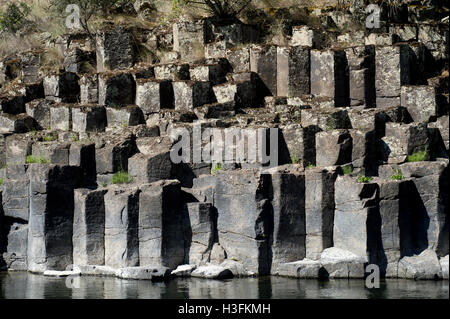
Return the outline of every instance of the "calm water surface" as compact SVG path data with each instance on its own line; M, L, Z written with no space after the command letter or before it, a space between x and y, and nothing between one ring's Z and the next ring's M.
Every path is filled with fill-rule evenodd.
M128 298L137 299L169 299L188 298L195 299L200 298L229 299L256 299L260 298L287 299L347 298L354 299L387 298L416 298L449 299L449 281L431 281L389 280L381 283L380 289L366 289L364 280L333 280L325 282L314 280L300 280L287 278L271 277L236 279L221 281L206 280L193 278L172 280L165 283L154 283L147 281L138 281L104 277L78 277L80 281L74 283L79 287L72 289L67 287L65 278L52 278L21 272L13 272L9 273L0 273L0 298L10 298L21 299L25 298L46 299L56 298L61 299L65 298L124 299Z

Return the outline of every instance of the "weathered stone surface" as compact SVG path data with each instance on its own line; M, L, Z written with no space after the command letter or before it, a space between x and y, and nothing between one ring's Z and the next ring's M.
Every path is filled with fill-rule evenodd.
M201 266L194 270L191 274L192 277L197 277L207 279L214 279L219 280L232 278L233 274L230 270L225 268L221 266L208 265L206 266Z
M252 45L250 51L250 70L258 74L265 86L267 91L268 95L278 96L277 91L277 77L275 76L277 73L277 46L272 46Z
M325 51L311 50L310 56L311 64L310 68L311 72L311 94L319 96L334 98L336 107L346 106L350 106L349 95L347 63L344 51L337 51L327 50Z
M389 163L401 163L406 161L408 155L412 155L416 152L423 151L427 151L425 160L430 159L430 140L430 132L424 123L419 124L413 123L409 124L391 123L386 123L386 136L381 139L384 142L382 152L383 159Z
M167 279L170 275L170 269L166 267L154 267L148 266L144 267L127 267L118 269L115 273L116 276L123 279L144 280L161 281Z
M405 278L417 280L435 279L442 279L442 274L441 267L436 253L432 250L425 250L417 256L407 257L403 257L400 261L398 267L398 276L401 278Z
M51 105L47 100L41 99L39 99L34 101L26 103L26 112L29 116L33 117L35 121L38 128L41 129L49 129L50 127L50 105Z
M63 63L65 72L81 73L86 72L85 68L85 64L89 63L95 65L95 53L83 50L78 47L69 47L64 53L64 59Z
M335 189L334 184L337 177L336 171L318 168L305 169L305 220L306 240L305 244L306 252L306 258L314 260L318 260L323 250L333 246L333 228L335 201Z
M26 114L22 114L14 115L4 113L0 115L0 134L24 133L34 130L35 126L35 122L33 118Z
M378 164L377 159L377 149L376 132L372 131L360 130L349 130L351 137L352 142L351 153L351 161L354 171L367 176L376 176Z
M83 180L87 185L95 184L94 182L96 179L96 166L95 147L95 143L84 143L79 142L70 144L69 157L69 165L74 166L80 167Z
M7 170L10 164L15 165L20 164L24 164L26 161L26 156L31 155L32 147L35 139L31 136L25 135L11 135L6 137L5 141L6 159Z
M108 70L125 69L132 67L134 62L134 58L133 41L131 32L121 27L108 30L103 30L97 34L96 39L97 72L104 72Z
M70 144L62 142L38 142L33 145L32 150L32 155L36 158L41 158L48 161L49 163L61 165L69 165L69 152Z
M226 57L230 64L231 64L232 70L234 73L245 72L249 72L250 70L250 48L248 47L245 47L241 48L232 48L226 51Z
M429 123L427 127L432 128L438 129L448 153L449 147L449 116L447 115L448 116L443 116L438 118L436 122Z
M131 176L135 177L137 182L144 183L151 183L159 180L170 179L172 168L172 163L170 157L170 150L171 144L166 143L158 144L154 143L153 146L155 147L150 153L146 154L139 153L128 159L128 171Z
M349 176L340 176L336 179L335 188L335 210L333 236L334 247L347 250L359 256L364 257L371 254L371 252L377 248L377 240L376 236L379 223L379 209L377 199L379 195L379 186L375 183L358 183L357 178Z
M270 222L271 223L270 203L264 193L266 190L267 177L260 176L256 171L248 170L239 172L233 171L223 172L219 171L216 176L216 186L215 205L218 211L218 221L219 241L221 246L225 249L227 257L241 262L250 271L261 274L266 274L270 272L271 261L269 255Z
M39 164L32 164L30 168L30 212L28 236L28 270L34 272L42 272L46 270L65 270L67 266L73 263L72 248L72 242L74 211L74 189L79 182L79 171L76 167Z
M243 264L236 261L227 259L223 261L220 265L222 267L228 269L232 272L234 278L235 277L246 277L253 276L256 274L250 271L249 271L245 268Z
M142 111L138 106L134 105L129 105L125 107L106 107L106 120L108 129L115 128L126 128L130 126L136 126L145 123L144 115Z
M449 255L447 255L439 260L441 267L442 275L443 279L449 279Z
M401 105L407 109L412 118L416 122L427 122L436 117L442 114L440 112L436 94L436 89L431 86L401 86Z
M277 47L277 95L291 97L299 96L310 93L310 53L309 49L298 47Z
M3 218L3 225L0 221L0 227L4 228L0 232L3 232L2 237L6 239L3 256L4 261L8 270L14 270L27 271L27 251L28 229L28 225L16 219Z
M178 277L190 277L192 272L198 267L195 265L181 265L171 272L172 275Z
M132 156L137 152L135 143L134 139L124 138L126 139L112 140L112 139L108 141L104 144L98 146L96 145L95 157L96 159L96 168L97 174L105 174L118 172L120 170L125 170L128 166L128 159Z
M109 188L104 198L105 210L105 265L115 268L134 267L139 265L139 240L138 236L139 218L139 196L140 190L135 187L114 185Z
M72 240L73 244L73 263L76 265L103 265L105 261L105 249L104 245L105 229L105 208L104 197L107 191L106 189L95 190L83 189L76 189L74 195L74 209L73 236Z
M194 65L190 66L190 72L189 70L191 80L196 81L209 82L213 85L215 85L226 82L225 71L223 67L219 64L202 64L198 65Z
M190 244L186 252L186 261L190 264L194 264L199 265L209 261L210 257L210 253L215 239L215 225L217 220L217 216L211 204L209 203L187 203L186 207L189 217L190 226L188 232L188 240Z
M27 174L28 166L24 165L13 165L11 164L7 166L6 175L3 184L3 193L2 200L4 216L18 219L28 221L29 217L29 180Z
M36 82L40 79L40 75L39 71L41 62L41 56L40 52L29 51L21 54L21 64L22 66L21 71L22 81L25 83L32 83Z
M194 109L194 113L196 114L199 120L210 119L226 119L235 116L236 113L235 110L236 107L235 102L228 102L226 103L218 103L208 104L198 108Z
M192 110L193 108L201 106L215 102L214 94L212 89L211 82L179 81L175 81L173 84L175 108L177 110Z
M343 108L325 108L323 109L305 109L301 111L301 123L303 127L316 126L322 130L327 131L337 129L346 129L351 128L351 124L348 115L348 111Z
M400 25L392 25L389 27L389 31L392 35L393 41L396 42L403 42L416 41L417 39L417 35L418 29L416 25L408 25L404 24Z
M352 162L351 154L352 146L352 138L350 134L347 130L334 130L330 131L320 132L316 134L316 166L331 166L340 165Z
M79 81L80 89L80 102L83 104L93 104L98 103L99 96L98 93L98 76L97 74L95 75L85 75L81 76Z
M263 97L258 89L261 85L261 82L256 74L248 72L236 73L232 75L232 79L229 82L214 86L214 95L219 103L223 103L234 102L237 108L248 108L259 107L263 105Z
M409 53L409 49L407 45L397 45L393 46L382 46L376 47L376 56L375 60L376 70L375 82L376 90L376 101L377 107L390 106L396 106L400 105L401 86L410 84Z
M181 209L180 194L180 185L178 181L161 181L151 184L142 186L139 201L139 218L138 222L139 256L141 266L154 265L161 265L173 269L182 264L184 260L184 247Z
M315 31L311 29L307 26L294 26L292 29L292 37L290 41L290 45L293 46L300 46L312 48L316 46L318 43L319 38L318 37Z
M141 108L145 115L148 115L154 113L158 113L162 109L174 109L174 103L173 88L171 82L166 80L142 79L137 81L136 88L136 105Z
M102 106L93 105L89 106L74 107L71 109L72 125L72 131L82 133L87 132L101 132L105 130L106 124L106 109Z
M50 106L50 128L53 130L69 131L72 127L72 110L71 112L72 105L66 104L56 104Z
M193 61L197 59L201 56L201 52L205 43L206 35L206 29L205 20L195 22L181 22L173 24L173 51L179 52L180 56L183 61Z
M359 256L349 251L345 250L336 247L332 247L327 249L322 252L320 262L322 266L319 277L332 278L336 279L340 278L344 279L351 278L364 278L365 272L365 265L367 262L367 258Z
M64 72L59 74L46 76L43 81L45 97L48 100L53 101L58 103L65 102L70 103L77 102L80 92L80 87L78 83L79 77L74 73L68 72Z
M171 64L162 64L154 66L155 78L158 80L173 80L171 81L180 80L190 80L189 68L189 64L179 64L173 63Z
M315 279L319 278L319 272L321 265L319 261L304 259L304 260L281 264L278 267L277 271L277 275L281 276L298 278L303 279Z
M99 79L98 90L99 96L98 100L100 105L117 106L121 106L130 105L135 103L136 84L132 75L128 73L103 73L99 75Z
M23 113L25 110L25 99L23 95L4 95L0 96L0 113L17 114Z

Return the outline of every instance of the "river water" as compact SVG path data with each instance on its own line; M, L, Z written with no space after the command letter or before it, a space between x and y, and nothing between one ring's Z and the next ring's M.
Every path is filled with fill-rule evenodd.
M364 280L332 280L328 281L304 280L276 277L269 277L234 279L219 281L190 278L186 279L176 279L163 283L154 283L147 281L124 280L110 277L93 277L89 276L81 277L72 281L66 278L54 278L22 272L12 272L8 273L0 273L0 298L10 298L21 299L26 298L41 299L64 298L83 299L128 299L176 299L180 298L223 299L311 299L326 298L365 299L382 298L409 299L414 298L449 299L449 281L430 281L390 280L382 281L379 289L366 289Z

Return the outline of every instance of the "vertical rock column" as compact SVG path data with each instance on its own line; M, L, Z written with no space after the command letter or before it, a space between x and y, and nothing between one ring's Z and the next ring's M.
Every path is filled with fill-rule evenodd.
M139 198L139 226L138 230L139 250L139 256L140 266L164 266L173 269L184 262L184 238L182 220L182 208L180 202L180 183L177 181L160 181L154 183L142 186Z
M65 270L68 265L72 264L72 243L74 208L74 189L78 182L80 173L78 168L69 166L62 166L39 164L31 164L30 169L30 211L28 241L28 270L34 272L42 272L46 270Z
M305 170L305 211L306 219L305 223L306 227L306 258L314 260L318 260L323 250L333 246L333 227L335 203L335 188L334 184L337 177L336 172L325 169L317 168L314 168Z
M139 208L139 197L140 191L137 187L113 185L109 189L104 198L105 202L105 265L115 268L134 267L139 265L139 247L138 230Z
M377 250L380 236L380 223L378 199L379 195L379 186L375 183L359 183L356 177L348 176L341 176L337 178L335 185L335 211L333 235L334 247L340 248L351 252L362 257L370 256L372 252Z
M310 92L310 50L307 48L298 46L296 47L277 47L277 96L293 97L311 93Z
M273 212L271 208L270 202L267 198L267 175L260 175L257 170L243 170L241 171L231 171L223 172L219 171L216 176L216 188L215 205L218 211L218 221L219 243L225 250L228 259L234 259L242 263L250 271L261 274L266 274L270 273L271 260L270 245L271 234L273 227Z
M106 189L99 190L77 189L75 191L73 233L73 263L76 265L104 265L105 249L104 245L105 229L105 213L104 196L107 191Z

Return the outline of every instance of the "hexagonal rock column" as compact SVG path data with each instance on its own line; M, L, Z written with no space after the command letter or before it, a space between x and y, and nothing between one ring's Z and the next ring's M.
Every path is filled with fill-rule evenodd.
M205 20L195 22L181 22L173 24L173 50L180 53L180 58L184 61L192 61L198 59L199 55L199 50L204 47L205 43L206 35L206 29Z
M35 122L33 118L26 114L10 115L12 114L0 114L0 134L23 133L28 132L34 130L35 126Z
M99 98L98 100L100 105L116 106L120 106L131 105L135 103L136 85L135 81L132 75L128 73L103 73L99 75Z
M190 80L189 68L189 64L177 63L172 63L170 64L159 64L154 67L155 79L160 80L173 80L171 81L180 80Z
M349 131L352 141L351 158L351 162L354 169L367 176L377 176L377 149L376 134L374 131L358 130L353 129Z
M86 143L78 142L70 144L69 157L69 165L74 166L78 166L81 170L82 178L85 184L90 185L95 184L96 176L96 166L95 147L95 143Z
M272 235L273 221L273 214L271 206L266 194L269 181L266 180L269 175L260 175L257 170L247 170L243 171L228 171L224 173L219 171L216 176L216 188L215 205L218 211L218 221L219 243L225 250L228 259L234 259L244 264L247 270L262 274L269 274L272 263L270 253L270 239Z
M0 206L0 241L5 240L5 242L0 244L0 253L3 252L0 256L0 269L2 266L2 257L8 270L27 271L27 250L28 226L29 225L20 220L5 217L2 222L1 211L1 204ZM1 198L1 191L0 193L0 200ZM3 245L7 246L2 247Z
M234 73L245 72L249 72L250 70L250 49L249 47L246 47L242 48L232 48L226 51L226 58L229 62L231 64L232 70Z
M71 111L72 111L72 131L82 133L85 132L101 132L105 130L106 124L106 111L104 106L91 105L93 106L87 106L73 107Z
M0 113L17 114L23 113L25 109L25 97L22 95L7 95L5 94L0 96Z
M216 232L215 224L217 220L217 217L211 203L188 203L186 206L188 212L190 224L189 227L190 239L190 243L186 253L186 262L189 264L196 264L198 265L209 261L211 251L215 238L215 230Z
M84 189L76 189L74 196L74 210L73 233L72 241L73 243L73 265L104 265L105 257L105 243L104 239L105 235L105 206L104 199L107 189L94 190Z
M304 127L300 124L288 124L290 125L280 126L281 133L280 136L279 159L280 163L289 163L296 162L293 164L301 164L305 167L311 164L316 164L316 142L315 136L318 130L318 129L312 126Z
M41 62L41 52L28 51L21 55L21 66L22 64L21 73L22 79L24 83L34 83L40 80L39 75L40 66Z
M50 129L50 102L44 99L39 99L26 103L26 113L30 116L34 118L39 129Z
M71 109L72 105L66 104L55 104L50 106L50 126L51 130L68 131L72 129L72 113Z
M31 154L32 150L32 146L37 139L35 137L23 134L14 134L12 135L6 136L5 141L5 157L7 169L9 165L16 165L19 163L26 163L26 157Z
M250 51L250 70L258 74L265 86L267 90L268 95L278 96L277 89L277 46L272 46L252 45Z
M218 64L201 64L195 65L190 66L190 76L192 81L198 81L211 82L212 85L215 85L226 82L226 74L225 70L222 65Z
M38 142L33 144L32 151L32 156L39 158L43 158L47 160L52 164L65 165L69 165L69 153L70 143L59 142L57 141L53 141L51 142Z
M60 103L60 102L64 102L71 103L77 102L80 91L80 87L78 83L79 77L75 73L67 72L62 72L62 73L51 75L46 76L43 81L45 97L48 100Z
M107 127L110 128L118 127L125 128L131 126L136 126L140 124L145 124L145 119L144 115L142 111L138 106L134 105L129 105L124 107L106 107L106 117Z
M352 146L352 138L348 130L333 130L331 131L320 132L316 134L316 165L322 167L340 165L352 162L351 154Z
M65 270L67 266L73 264L72 244L74 204L74 189L79 181L79 169L71 166L61 166L37 164L32 164L30 167L30 213L28 237L28 270L34 272L42 272L46 270Z
M401 86L404 85L410 84L410 76L409 61L410 57L409 48L407 45L397 45L393 46L380 46L376 47L375 59L376 73L375 79L376 93L376 103L377 107L392 106L396 106L400 105Z
M104 72L108 70L125 69L132 68L134 61L133 41L131 32L121 27L111 29L99 32L96 37L97 72Z
M93 104L98 103L99 96L98 93L98 76L97 74L95 75L82 75L79 81L80 89L80 102L83 104Z
M382 138L384 148L382 149L383 155L383 159L389 163L400 163L405 162L408 156L416 152L421 152L426 150L425 160L429 160L431 155L430 134L429 130L424 122L420 124L414 123L409 124L391 123L386 123L386 136Z
M29 178L28 173L29 166L21 164L11 164L6 165L6 172L2 187L3 187L3 192L2 201L4 216L20 220L27 221L29 220Z
M152 150L146 154L139 153L128 159L128 171L131 176L135 177L138 182L143 183L150 183L170 178L172 170L172 162L170 156L172 143L164 143L158 145L154 143Z
M351 128L351 123L348 115L348 111L344 108L320 108L316 109L307 109L301 110L301 123L303 127L314 126L318 127L322 130L327 131L335 129L346 129Z
M171 82L168 80L142 79L138 79L136 85L136 105L141 108L145 115L149 115L154 113L158 113L162 109L174 109L174 97L173 88Z
M337 51L329 50L323 51L315 50L311 50L310 56L311 62L310 68L311 72L311 94L319 96L329 97L334 99L336 107L347 106L350 104L349 93L348 65L344 51Z
M139 197L140 191L137 187L118 185L111 185L104 198L105 204L105 265L115 268L134 267L139 265L139 246L138 231L139 209Z
M341 249L347 250L359 256L364 257L369 256L378 249L379 239L380 219L378 202L379 194L379 186L375 183L358 183L357 178L349 176L340 176L336 179L335 188L335 210L333 236L334 246Z
M184 245L181 203L179 199L180 195L180 183L177 181L161 181L142 186L139 201L139 230L138 228L140 266L164 266L174 270L179 265L184 263Z
M349 90L350 106L356 106L360 105L367 107L372 107L376 105L375 74L375 50L374 46L360 46L346 49L345 52L347 58L349 69Z
M406 107L414 122L428 122L438 116L442 113L439 107L439 103L437 97L437 88L430 86L401 86L401 106Z
M173 81L173 87L175 99L175 110L191 110L196 107L216 102L212 88L211 83L209 82L183 81Z
M310 93L310 51L308 48L300 47L277 47L277 96L295 97Z
M331 170L319 168L305 169L305 201L306 251L306 258L314 260L318 260L323 250L333 246L333 228L335 201L335 188L334 184L337 177L336 170Z
M271 181L271 192L269 196L271 201L273 213L273 227L272 244L270 249L272 262L271 270L276 270L279 264L301 260L306 257L305 244L306 233L305 220L305 175L299 172L285 172L283 168L274 168L263 172L261 177Z

